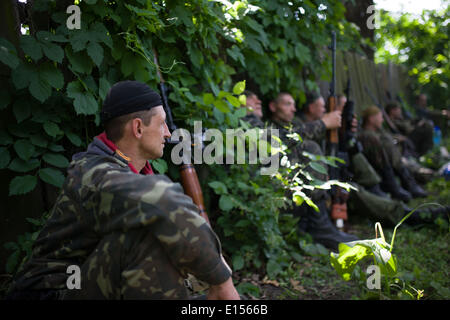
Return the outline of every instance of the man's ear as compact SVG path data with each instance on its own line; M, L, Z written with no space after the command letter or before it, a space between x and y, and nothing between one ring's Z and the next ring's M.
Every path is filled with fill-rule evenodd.
M276 111L276 107L274 102L273 101L269 103L269 108L272 113L275 113Z
M132 132L134 137L139 139L142 137L143 129L143 123L141 119L140 118L136 118L131 121Z

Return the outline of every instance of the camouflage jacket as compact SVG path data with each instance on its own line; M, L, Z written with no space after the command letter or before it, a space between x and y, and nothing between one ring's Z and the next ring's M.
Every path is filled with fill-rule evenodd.
M159 276L169 274L168 270L175 270L184 277L189 273L210 284L222 283L230 277L230 272L221 259L221 245L219 239L207 223L199 214L198 208L184 192L180 184L174 183L165 175L145 175L133 173L124 158L112 151L96 137L85 152L75 155L67 171L67 177L49 219L35 242L30 260L26 263L13 282L12 291L48 289L66 289L67 269L69 265L82 265L104 237L113 233L146 229L154 238L159 251L169 258L162 261L156 256L152 262ZM162 278L151 281L162 281Z
M251 126L254 127L264 128L265 126L263 121L255 115L253 114L247 114L246 116L241 119L249 123L250 123Z
M294 129L302 138L302 139L306 139L311 140L316 142L320 145L322 141L326 136L326 128L325 124L322 120L308 121L303 115L299 117L295 117L292 122Z

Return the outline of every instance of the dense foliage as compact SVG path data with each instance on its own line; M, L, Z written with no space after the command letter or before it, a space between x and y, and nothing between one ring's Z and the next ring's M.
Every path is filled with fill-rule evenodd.
M449 39L450 26L448 22L450 15L450 9L448 5L440 10L424 10L419 17L408 14L395 17L385 11L381 13L380 27L376 31L376 44L377 48L375 59L376 63L386 63L391 62L405 65L409 71L409 75L413 77L412 86L416 94L423 92L428 95L430 104L438 109L446 109L450 102L449 88L450 72L449 58L450 54Z

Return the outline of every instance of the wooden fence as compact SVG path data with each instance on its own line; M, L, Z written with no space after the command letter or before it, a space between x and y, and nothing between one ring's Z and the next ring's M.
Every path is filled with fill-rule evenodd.
M366 87L370 90L378 103L384 107L389 100L388 96L389 92L394 100L397 94L403 97L409 97L408 87L409 81L408 73L405 67L389 63L388 65L382 64L376 64L363 56L356 53L346 52L336 52L336 94L343 93L349 77L351 83L350 98L354 101L357 114L361 114L362 110L375 103L371 97L367 92ZM327 97L329 94L329 82L321 81L319 85L322 96Z

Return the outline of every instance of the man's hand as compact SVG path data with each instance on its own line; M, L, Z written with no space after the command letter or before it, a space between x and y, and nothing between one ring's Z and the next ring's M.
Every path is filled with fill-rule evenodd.
M234 285L230 276L224 283L217 285L211 285L207 295L207 299L210 300L240 300L240 297L234 286Z
M329 113L324 114L324 115L321 120L323 121L327 129L335 129L340 127L341 125L341 111L337 110Z

